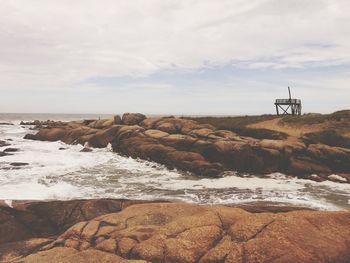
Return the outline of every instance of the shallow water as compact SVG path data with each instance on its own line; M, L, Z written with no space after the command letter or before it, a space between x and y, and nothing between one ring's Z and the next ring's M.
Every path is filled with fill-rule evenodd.
M86 118L98 118L98 115L91 116L75 115L11 115L1 114L0 122L6 121L16 124L11 126L5 125L0 125L0 140L10 139L11 147L20 149L11 156L0 157L0 199L11 200L33 200L91 198L163 199L200 203L210 203L237 204L249 202L268 201L328 210L350 209L350 184L345 184L330 182L317 183L309 180L297 179L278 173L271 174L264 177L226 172L222 178L199 178L192 175L174 170L170 171L163 166L150 162L123 157L113 152L109 149L95 149L91 152L80 152L82 145L67 145L61 142L45 142L24 140L23 136L27 133L32 132L28 127L23 127L19 125L20 120L49 119L66 120ZM23 162L29 165L17 167L10 165L11 162ZM66 150L59 150L62 146ZM7 148L3 146L0 150Z

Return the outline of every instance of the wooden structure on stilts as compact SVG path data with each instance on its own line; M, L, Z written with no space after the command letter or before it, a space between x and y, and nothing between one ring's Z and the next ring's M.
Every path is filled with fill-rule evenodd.
M276 99L275 103L276 111L277 115L301 115L301 108L302 110L301 100L299 99L292 99L291 94L290 87L288 87L289 97L289 99ZM281 113L280 111L281 109Z

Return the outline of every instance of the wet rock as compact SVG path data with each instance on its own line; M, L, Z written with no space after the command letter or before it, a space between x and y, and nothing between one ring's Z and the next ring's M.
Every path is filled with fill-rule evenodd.
M0 125L15 125L13 123L1 122L0 121Z
M15 166L16 167L29 165L29 163L21 162L11 162L10 164L11 166Z
M9 146L11 145L7 142L2 140L0 140L0 147L4 147Z
M17 148L7 148L2 151L4 152L17 152L20 150Z
M347 182L347 178L344 177L340 175L332 174L333 175L329 175L328 178L329 179L333 181L340 182Z
M124 113L122 117L122 123L126 125L137 125L143 121L145 118L146 120L146 116L140 113Z
M82 152L92 152L93 150L91 148L85 147L79 151Z
M1 151L0 152L0 157L2 157L6 156L11 155L11 154Z

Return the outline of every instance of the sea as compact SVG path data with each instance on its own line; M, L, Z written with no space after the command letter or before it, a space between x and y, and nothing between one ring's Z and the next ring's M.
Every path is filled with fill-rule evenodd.
M190 173L174 170L169 170L165 167L156 163L142 160L129 158L112 152L111 147L100 149L95 149L91 152L80 152L82 145L68 145L60 141L50 142L27 140L23 138L25 134L38 132L33 127L20 125L20 121L47 120L59 120L63 121L105 118L112 115L80 114L9 114L1 113L0 118L0 123L8 123L13 125L0 124L0 140L8 142L9 146L0 147L0 151L10 147L19 149L9 155L0 157L0 199L10 202L14 200L59 200L105 198L116 198L144 200L161 200L180 201L205 204L224 204L237 205L257 203L263 203L307 207L322 210L350 210L350 184L326 181L321 183L304 179L300 179L279 173L265 175L240 173L232 171L228 171L218 178L207 178L195 176ZM25 165L14 165L14 163L24 163Z

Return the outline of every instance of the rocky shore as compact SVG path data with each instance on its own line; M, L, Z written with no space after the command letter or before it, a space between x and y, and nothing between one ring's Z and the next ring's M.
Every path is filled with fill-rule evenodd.
M346 183L350 183L350 111L343 111L327 115L309 115L298 117L286 117L268 116L225 118L197 118L192 119L169 117L150 117L137 113L126 113L121 117L117 115L112 119L90 120L67 122L56 122L48 121L43 123L37 122L23 124L37 125L38 132L34 134L27 134L24 138L34 140L55 141L60 140L68 144L80 144L90 147L104 148L110 143L114 152L124 155L149 160L165 165L170 169L175 168L193 173L200 176L219 176L224 170L233 170L257 175L278 172L318 181L329 180ZM233 124L226 128L223 124L230 122Z
M200 205L180 203L134 201L123 200L99 199L101 200L86 200L35 202L17 201L0 203L0 262L59 262L63 263L76 262L236 262L349 262L350 258L350 212L327 212L286 209L278 207L266 207L262 206L241 208L217 205Z

